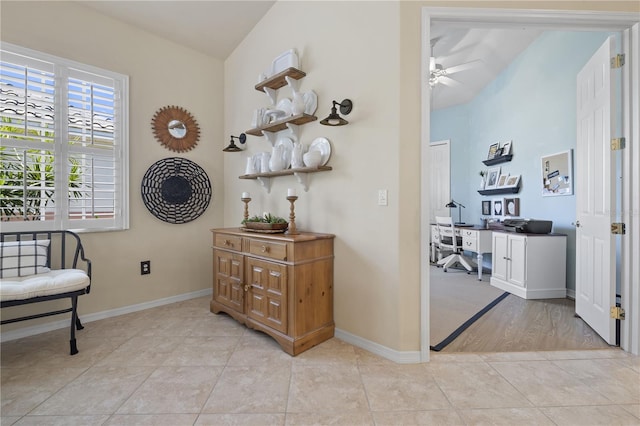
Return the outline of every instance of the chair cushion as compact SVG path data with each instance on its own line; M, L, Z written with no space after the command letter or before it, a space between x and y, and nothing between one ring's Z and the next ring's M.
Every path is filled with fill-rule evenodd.
M0 278L6 278L27 276L51 271L47 266L47 254L50 240L32 240L0 242Z
M18 300L22 300L40 296L46 296L69 292L85 288L90 284L90 280L85 271L77 269L63 269L59 270L52 270L48 272L40 274L8 279L0 279L0 301Z

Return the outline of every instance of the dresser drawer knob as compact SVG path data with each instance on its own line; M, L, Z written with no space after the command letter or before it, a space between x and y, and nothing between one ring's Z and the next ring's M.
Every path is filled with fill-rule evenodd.
M264 253L268 253L270 250L271 249L267 246L262 245L264 246L261 247L261 251Z
M224 241L224 245L227 246L231 245L230 239L229 241L228 239Z

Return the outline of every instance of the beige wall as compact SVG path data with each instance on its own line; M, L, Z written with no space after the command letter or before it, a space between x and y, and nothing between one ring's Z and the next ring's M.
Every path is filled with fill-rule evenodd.
M1 2L3 40L131 75L131 230L83 236L95 268L93 293L81 301L81 313L93 313L208 288L212 277L208 228L238 225L242 217L241 191L252 192L251 213L271 212L283 216L288 216L287 187L297 188L296 219L300 229L336 233L335 294L335 321L339 329L400 352L419 350L420 310L420 72L421 7L426 6L503 7L639 11L638 2L410 2L278 2L224 63L161 40L76 5L61 3ZM271 149L268 141L249 135L247 153L221 154L230 134L236 135L249 129L253 110L268 105L267 97L253 89L259 74L267 68L276 55L295 47L307 76L301 83L301 91L313 90L318 94L318 120L328 114L331 100L353 99L354 107L348 126L333 128L313 123L302 126L301 141L307 146L317 137L327 137L332 143L331 171L309 175L310 190L305 193L292 176L273 179L270 195L254 181L241 180L247 155ZM140 202L139 183L148 166L159 159L176 155L197 161L208 173L215 189L212 204L203 217L185 225L169 225L154 218ZM185 154L170 153L154 141L149 122L156 109L169 103L183 106L193 113L203 130L196 150ZM139 260L152 259L152 275L140 277ZM389 206L377 207L377 189L389 190ZM288 88L282 88L279 96L292 96ZM85 21L86 30L77 27L79 18Z
M296 206L296 223L300 229L335 234L335 322L340 329L389 347L399 348L399 241L397 231L399 216L399 125L400 109L398 83L400 79L399 54L399 6L392 2L339 2L328 5L323 2L278 2L225 62L225 106L227 131L237 133L249 129L253 110L270 105L267 96L254 89L259 74L269 66L274 57L288 49L295 48L300 58L300 66L307 74L300 84L300 91L314 90L318 96L318 120L301 127L301 142L307 147L316 137L327 137L333 147L329 164L333 171L309 175L309 191L305 193L293 176L273 178L271 193L267 193L256 181L236 179L243 173L247 156L272 149L270 143L261 137L249 136L246 152L225 156L225 224L237 226L242 218L243 205L240 201L241 192L249 190L253 199L250 205L250 214L266 211L288 217L289 204L285 197L289 187L297 189L299 196ZM349 97L354 103L353 111L347 118L351 124L341 127L322 126L318 122L329 114L332 100L340 101ZM389 206L383 207L377 205L377 189L388 189ZM279 99L292 96L289 87L279 90Z
M93 262L93 282L91 294L80 299L79 310L81 314L95 313L210 288L212 276L209 228L223 225L224 182L222 149L224 141L223 124L223 62L169 42L96 13L86 7L66 2L3 2L1 6L1 37L4 41L129 75L130 79L130 229L122 232L94 233L82 235L87 254ZM157 220L145 207L140 196L140 182L149 166L160 159L174 156L183 157L196 162L207 172L213 186L213 198L204 215L188 224L174 225ZM201 134L199 144L190 152L178 153L167 150L156 141L151 130L151 120L157 109L169 105L178 105L188 110L199 123ZM140 260L151 259L152 275L141 276L139 270ZM33 326L35 320L12 325L16 327ZM63 318L50 316L49 321L58 321ZM11 314L3 309L3 316Z

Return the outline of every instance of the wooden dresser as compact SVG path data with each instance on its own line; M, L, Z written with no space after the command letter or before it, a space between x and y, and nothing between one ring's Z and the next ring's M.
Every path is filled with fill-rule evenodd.
M210 304L211 313L224 312L246 326L263 332L274 338L287 353L294 356L334 336L333 303L333 235L302 232L296 235L243 232L240 228L211 229L213 236L213 297Z

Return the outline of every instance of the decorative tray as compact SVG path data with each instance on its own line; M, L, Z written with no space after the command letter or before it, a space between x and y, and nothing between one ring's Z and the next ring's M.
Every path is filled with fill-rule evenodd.
M241 229L245 231L253 232L266 233L282 233L286 231L289 225L287 222L281 223L275 223L255 222L247 221Z
M254 229L245 227L241 227L240 230L246 232L253 232L257 233L272 234L283 233L288 229Z

